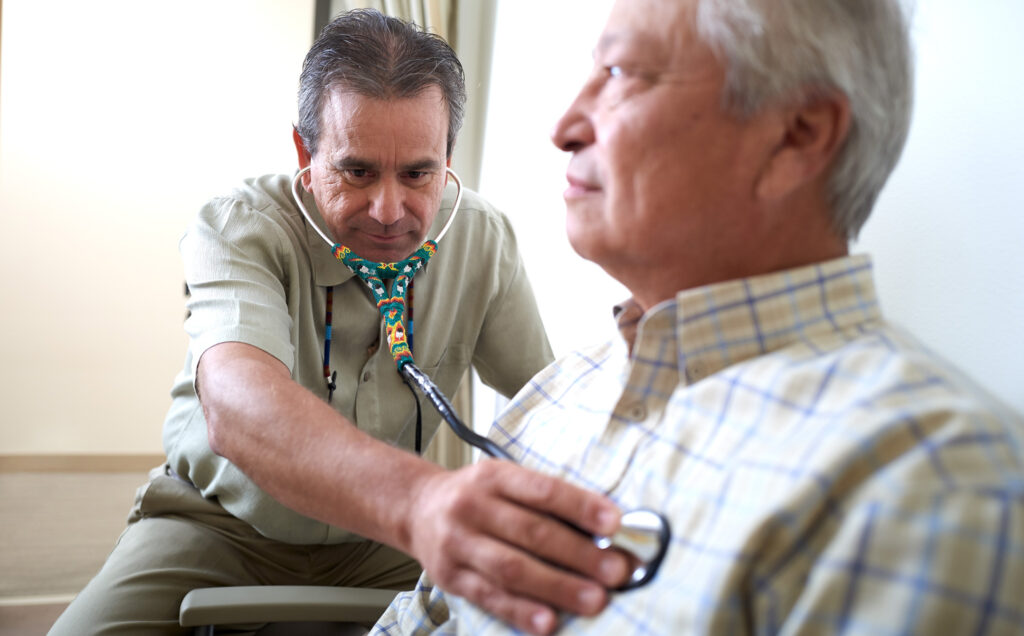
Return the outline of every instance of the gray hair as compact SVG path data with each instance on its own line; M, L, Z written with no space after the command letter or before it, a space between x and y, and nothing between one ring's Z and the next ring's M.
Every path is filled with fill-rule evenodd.
M340 15L325 27L306 55L300 77L297 130L309 152L315 155L321 133L321 114L328 92L336 87L375 99L413 98L432 85L439 87L448 110L447 156L451 157L457 134L462 124L466 97L464 70L454 51L441 37L424 31L415 25L383 14L375 10L357 9Z
M740 117L750 116L769 105L803 101L822 91L840 91L849 101L851 117L850 131L836 158L829 180L834 230L848 239L856 238L903 149L909 128L912 105L913 66L908 25L908 11L896 0L698 0L696 32L726 66L725 108Z

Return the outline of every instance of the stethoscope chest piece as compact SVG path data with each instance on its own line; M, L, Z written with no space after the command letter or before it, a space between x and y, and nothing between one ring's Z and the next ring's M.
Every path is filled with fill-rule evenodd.
M624 551L636 561L630 578L626 583L619 587L618 591L630 590L645 585L655 576L665 556L671 537L671 530L668 520L663 515L648 509L637 509L623 513L619 531L609 537L596 537L595 544L602 549L614 548Z

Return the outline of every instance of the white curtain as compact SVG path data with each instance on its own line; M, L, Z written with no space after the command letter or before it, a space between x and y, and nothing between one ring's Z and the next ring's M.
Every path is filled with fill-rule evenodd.
M413 22L443 37L450 42L454 41L455 34L453 20L456 10L457 0L333 0L332 5L332 16L354 8L373 8L389 15Z
M496 0L475 0L461 3L457 0L330 0L330 18L354 8L374 8L385 14L413 22L446 39L460 57L465 70L468 97L463 127L459 134L452 160L452 168L459 174L464 186L474 190L478 188L493 35ZM469 463L472 457L471 448L453 434L444 422L424 454L426 458L448 468L455 468ZM471 375L467 373L455 395L450 398L460 417L466 425L472 427L473 400ZM422 409L434 408L425 398L421 398Z

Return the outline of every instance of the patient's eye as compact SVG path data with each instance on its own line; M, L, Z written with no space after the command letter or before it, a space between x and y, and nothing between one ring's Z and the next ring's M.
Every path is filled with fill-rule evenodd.
M631 64L618 63L618 64L607 63L599 66L598 83L600 87L600 94L607 104L618 104L646 88L649 84L646 77L641 70Z

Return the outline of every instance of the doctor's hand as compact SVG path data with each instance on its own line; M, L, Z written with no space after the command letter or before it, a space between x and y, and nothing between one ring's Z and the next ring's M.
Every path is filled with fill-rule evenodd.
M620 552L596 548L591 537L566 524L570 524L593 535L611 535L619 528L620 512L608 498L506 461L486 460L459 470L435 473L418 485L417 509L407 518L410 550L436 584L450 594L459 595L518 628L536 634L550 634L557 626L558 610L586 616L597 614L608 602L608 590L624 583L628 577L627 558Z

